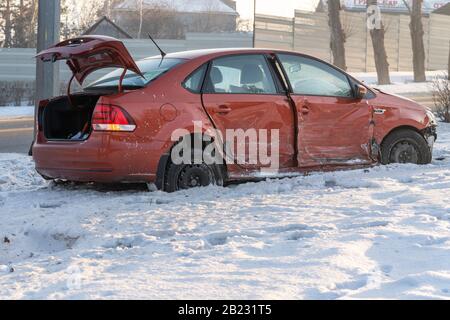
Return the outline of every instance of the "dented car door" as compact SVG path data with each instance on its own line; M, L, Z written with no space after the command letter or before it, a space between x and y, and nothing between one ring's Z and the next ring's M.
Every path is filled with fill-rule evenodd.
M234 161L238 162L241 168L252 170L274 165L273 161L269 164L261 160L261 153L278 157L277 163L281 169L295 167L295 134L293 128L294 119L291 107L285 93L280 91L278 83L269 66L264 55L245 54L247 55L232 55L213 60L210 65L206 78L202 98L204 106L215 125L225 136L227 146L233 145ZM245 139L237 139L233 136L226 134L227 130L234 131L237 135L241 129ZM245 161L240 160L238 149L240 145L245 151ZM256 139L252 139L253 130L255 134ZM267 144L267 148L260 147ZM254 161L249 161L251 157Z
M300 167L307 167L325 165L345 165L366 164L371 162L370 151L372 112L366 100L356 98L350 81L346 74L331 66L315 59L299 55L287 54L279 54L278 58L290 83L291 97L297 110L298 124L298 163Z

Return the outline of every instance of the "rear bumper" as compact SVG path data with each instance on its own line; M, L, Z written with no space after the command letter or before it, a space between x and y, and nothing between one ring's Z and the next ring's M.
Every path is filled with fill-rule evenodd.
M33 157L38 173L46 178L85 182L143 182L150 183L156 181L156 169L159 153L152 149L150 143L146 144L138 143L130 135L122 133L94 133L85 141L47 141L40 139L33 146Z

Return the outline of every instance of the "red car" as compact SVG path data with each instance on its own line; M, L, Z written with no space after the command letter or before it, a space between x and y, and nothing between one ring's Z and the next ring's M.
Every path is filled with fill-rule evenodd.
M273 172L261 171L268 163L239 161L233 157L222 163L176 163L171 155L181 140L174 140L174 132L184 132L195 141L198 135L194 123L202 123L201 135L215 129L222 133L228 130L257 130L263 132L276 130L278 139L278 176L307 171L352 168L376 164L403 163L428 164L432 159L432 147L436 137L436 120L430 110L412 101L370 88L343 71L319 59L295 52L265 49L224 49L189 51L153 57L134 62L123 43L113 38L98 36L86 36L62 42L40 53L38 57L44 61L66 60L76 80L81 84L93 72L99 69L113 67L118 69L84 87L83 93L71 94L69 89L68 95L40 102L37 120L37 134L32 151L37 170L44 178L86 182L144 182L169 192L187 188L274 176ZM200 144L193 143L194 152L203 151L210 143L201 140ZM245 148L251 148L251 137L245 136ZM221 157L231 157L222 151L215 154ZM272 140L265 147L276 148ZM223 146L232 143L224 137Z

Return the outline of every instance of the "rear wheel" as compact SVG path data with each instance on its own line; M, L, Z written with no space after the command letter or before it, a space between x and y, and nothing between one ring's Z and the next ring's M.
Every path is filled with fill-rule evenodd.
M211 142L205 141L204 136L200 135L201 136L191 136L190 139L181 139L176 146L180 147L179 151L172 148L171 157L179 152L178 156L184 161L183 153L188 149L190 152L191 163L173 164L170 158L165 173L163 189L167 192L172 192L194 188L203 187L211 185L223 186L226 175L226 169L225 165L218 163L207 164L203 161L195 162L196 156L201 155L203 160L203 153L210 144ZM201 150L196 149L198 145L202 145ZM212 160L213 160L216 154L212 154Z
M177 165L170 163L167 171L164 191L171 192L212 185L216 185L223 186L223 177L219 166L215 165L197 164L185 164Z
M395 131L388 136L382 144L381 149L381 158L383 164L398 163L429 164L432 159L431 151L426 141L422 135L415 131L410 129L401 129L396 131Z

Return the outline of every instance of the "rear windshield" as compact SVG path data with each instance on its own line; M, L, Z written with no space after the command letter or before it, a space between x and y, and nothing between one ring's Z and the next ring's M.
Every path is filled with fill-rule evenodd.
M144 87L149 83L168 71L185 60L182 59L168 58L161 60L161 58L150 58L152 59L141 60L136 63L143 74L145 78L142 77L131 71L127 72L122 83L123 87L131 89L134 88L140 88ZM121 76L123 72L122 67L107 74L85 87L86 90L92 89L111 88L118 87Z

